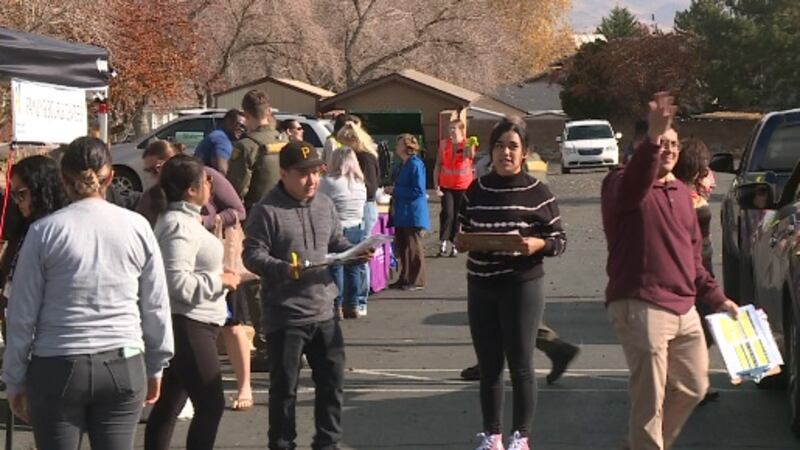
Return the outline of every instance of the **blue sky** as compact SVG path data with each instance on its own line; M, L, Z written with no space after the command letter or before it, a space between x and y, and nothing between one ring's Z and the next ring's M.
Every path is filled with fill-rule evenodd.
M687 9L692 0L572 0L573 10L570 17L574 29L579 32L594 30L604 16L616 5L626 7L646 23L652 23L651 17L655 13L655 21L660 28L672 28L675 12Z

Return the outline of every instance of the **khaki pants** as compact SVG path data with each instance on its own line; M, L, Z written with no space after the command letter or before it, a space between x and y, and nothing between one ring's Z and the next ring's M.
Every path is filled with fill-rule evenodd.
M670 448L677 438L684 424L696 406L703 398L708 388L708 355L699 316L694 307L686 314L679 315L648 302L631 299L621 299L609 303L607 312L612 325L622 344L630 372L629 391L630 395L629 442L630 450L662 450Z

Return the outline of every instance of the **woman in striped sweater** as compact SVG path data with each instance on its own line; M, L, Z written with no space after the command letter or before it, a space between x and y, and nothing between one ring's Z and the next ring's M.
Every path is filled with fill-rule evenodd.
M525 124L517 118L504 118L493 129L490 140L493 171L472 183L466 194L459 219L464 233L477 232L519 232L524 238L518 249L507 252L481 252L469 247L459 235L455 242L460 251L468 251L468 307L470 327L481 373L480 394L484 431L478 435L482 442L476 450L503 450L501 427L504 358L508 361L513 389L513 429L507 450L528 450L536 400L536 383L532 357L535 334L541 322L545 304L542 285L544 256L559 256L567 244L555 198L546 185L521 170L529 148Z

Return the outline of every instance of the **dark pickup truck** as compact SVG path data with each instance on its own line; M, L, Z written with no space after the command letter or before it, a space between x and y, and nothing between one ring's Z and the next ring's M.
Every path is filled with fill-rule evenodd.
M758 122L746 147L738 169L734 169L734 158L732 154L724 153L714 154L709 165L716 172L734 173L736 176L730 188L724 197L720 214L722 229L722 249L724 289L727 296L741 303L751 303L753 296L752 244L754 233L762 215L760 211L740 207L737 201L737 187L746 183L760 182L768 184L775 193L781 193L800 157L800 109L768 113Z

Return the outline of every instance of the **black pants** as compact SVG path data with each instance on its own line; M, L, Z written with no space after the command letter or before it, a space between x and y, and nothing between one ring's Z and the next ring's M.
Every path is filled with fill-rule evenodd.
M145 450L169 450L176 419L188 398L192 401L195 413L188 430L186 450L213 449L219 425L225 406L220 364L218 359L216 341L220 326L198 322L181 315L172 315L175 346L175 355L170 362L170 366L165 370L160 398L153 408L148 420L145 433Z
M532 356L537 331L541 322L545 303L542 290L542 278L530 281L501 283L468 279L468 312L471 332L481 374L480 385L480 396L484 430L493 434L501 433L504 395L503 383L504 363L507 360L510 371L513 393L513 431L518 431L526 437L531 431L536 405L536 382Z
M301 326L289 327L270 333L268 337L271 364L269 400L269 450L294 449L296 435L295 409L300 368L302 353L306 354L315 386L315 397L314 412L316 431L312 445L313 450L335 450L342 434L341 421L345 356L343 337L339 322L332 320Z
M421 287L425 286L426 281L425 276L425 259L424 250L422 242L422 231L420 228L408 227L397 227L395 230L395 250L400 262L400 273L398 281L402 284Z
M454 190L441 188L443 195L441 200L440 223L440 234L439 232L440 241L448 241L453 242L456 235L459 229L458 215L461 209L464 197L465 191L461 190Z
M124 359L120 350L89 355L46 357L32 357L26 381L31 410L31 423L37 449L43 450L75 450L80 448L83 434L88 433L91 448L97 450L124 450L133 448L136 429L146 392L146 376L143 354Z

